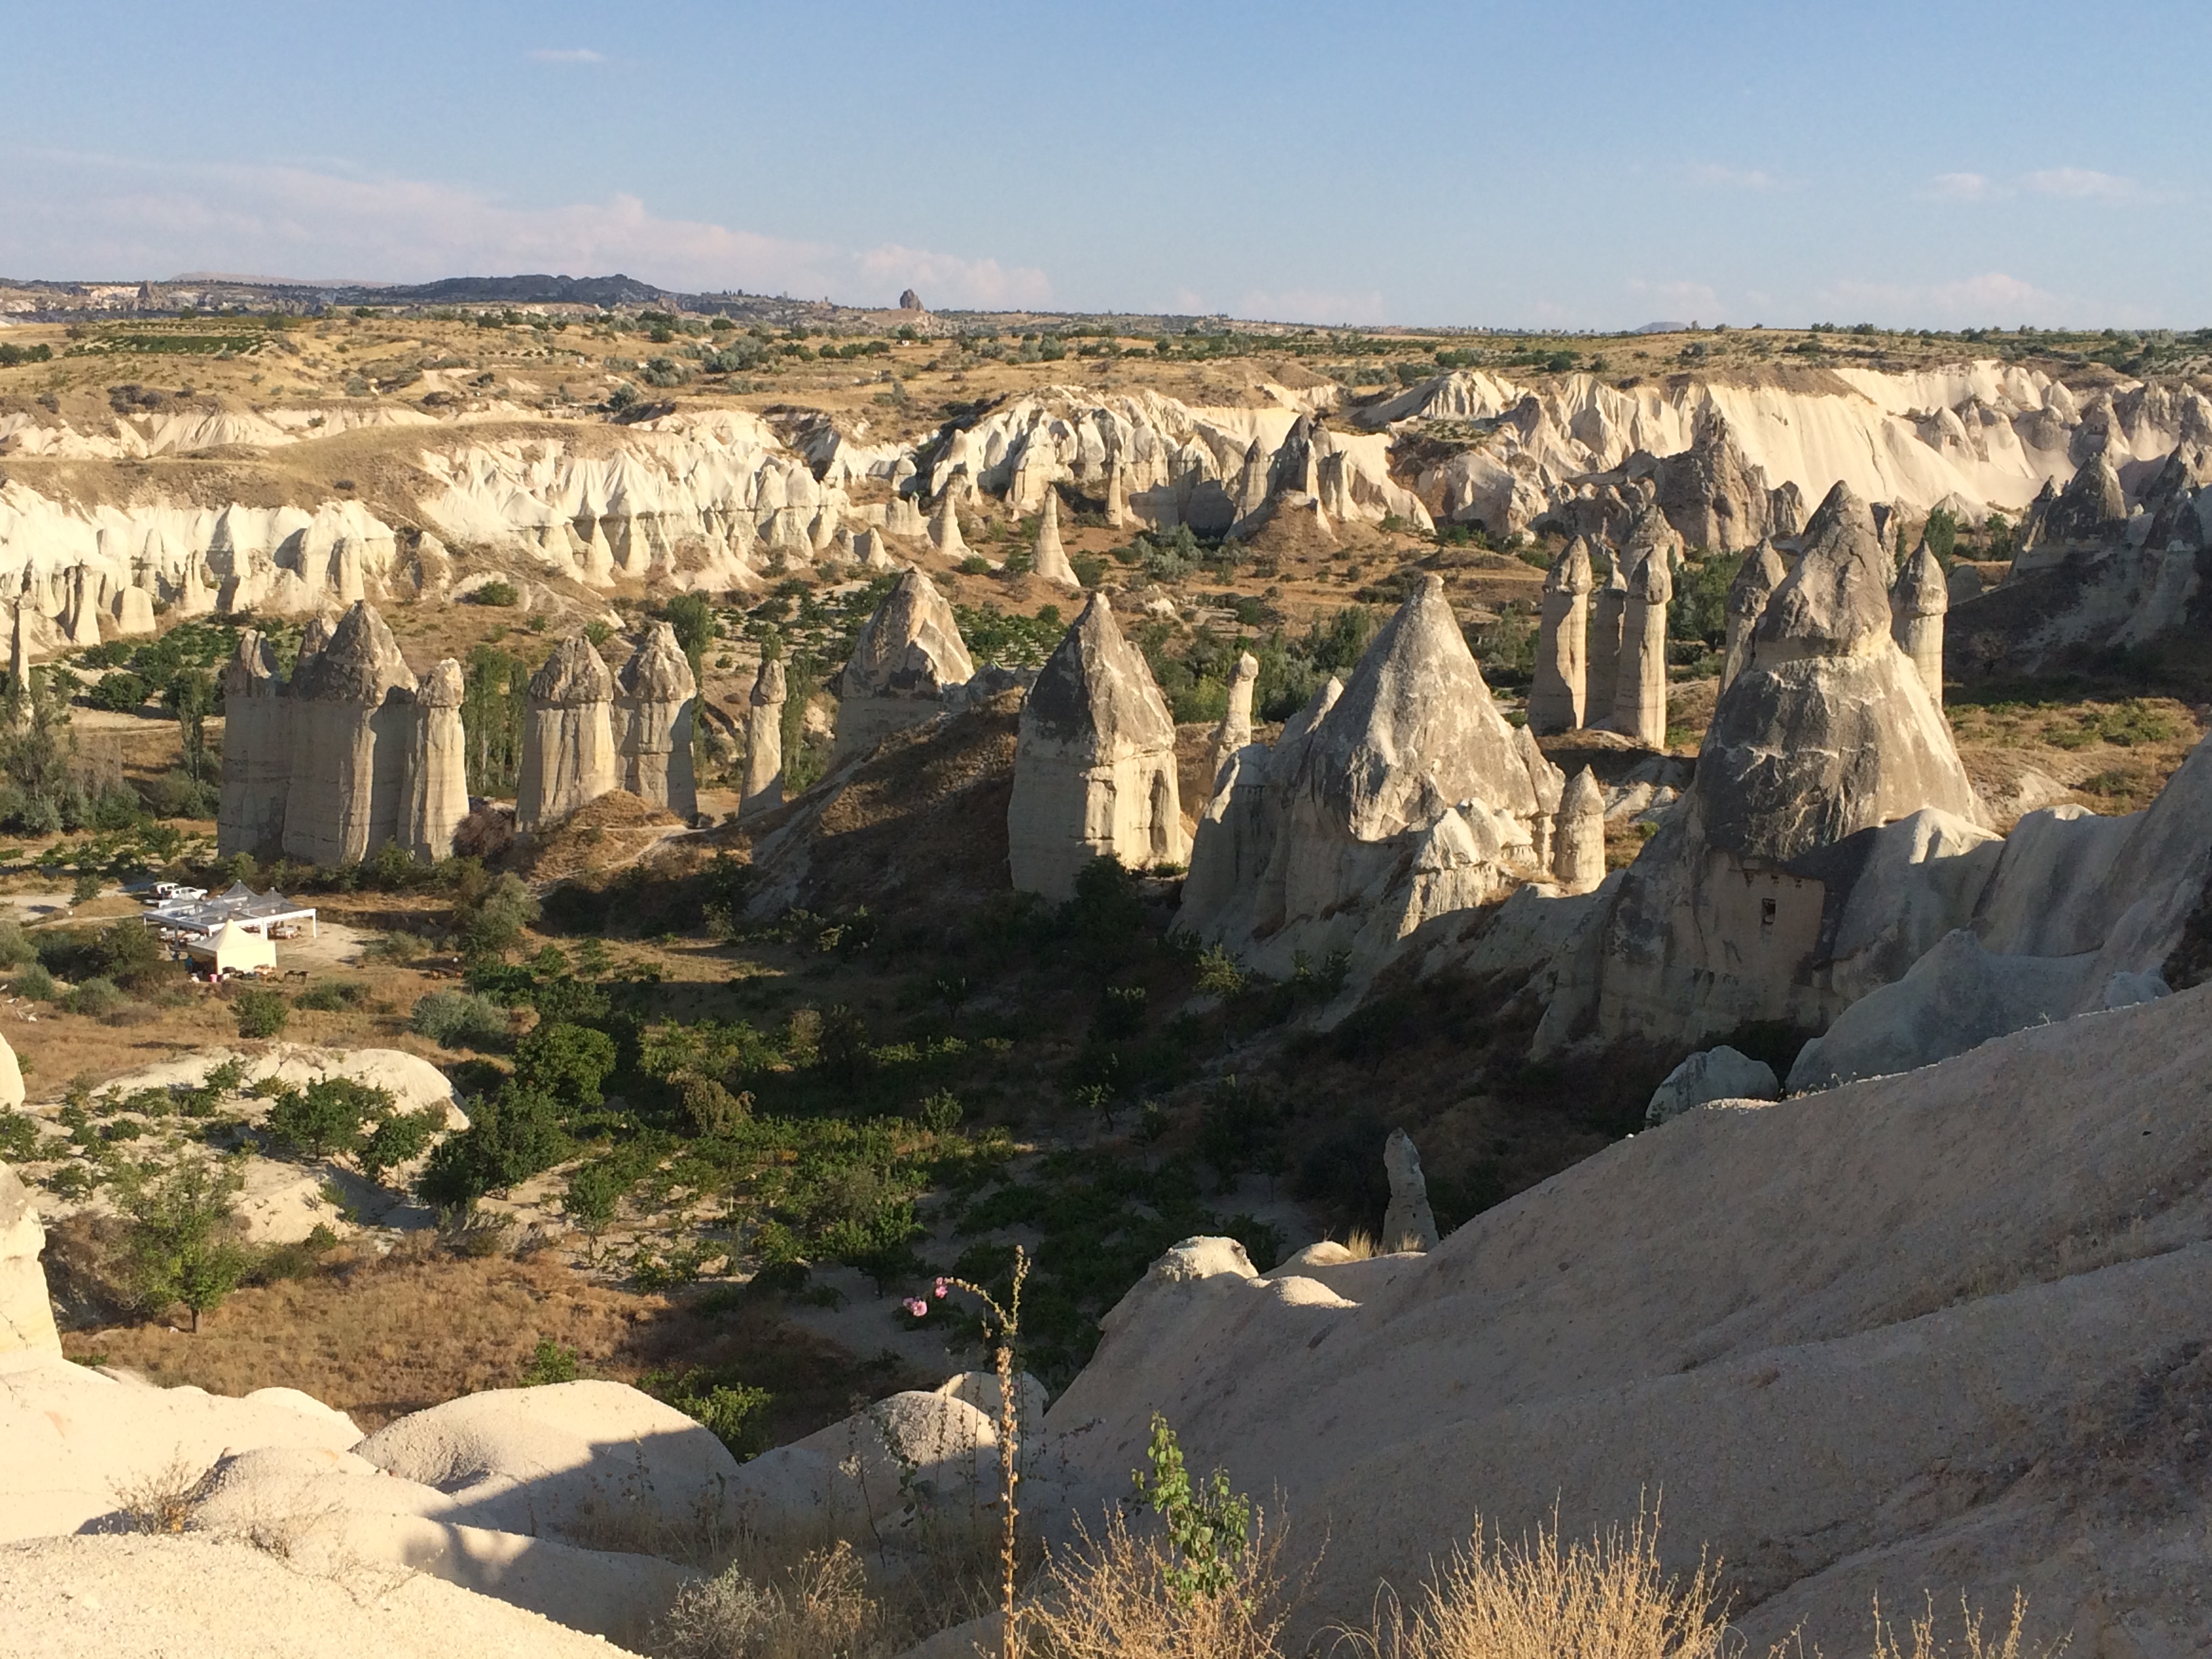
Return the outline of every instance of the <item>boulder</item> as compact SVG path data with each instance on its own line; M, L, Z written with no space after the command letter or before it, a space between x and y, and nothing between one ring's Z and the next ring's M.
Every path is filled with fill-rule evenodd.
M1584 725L1588 661L1589 599L1594 583L1587 540L1577 536L1547 569L1534 674L1528 698L1527 718L1529 730L1544 734L1571 731Z
M466 739L459 712L465 693L465 673L459 661L449 657L436 663L420 682L404 766L404 795L399 841L416 858L436 863L452 855L454 831L469 812Z
M1022 706L1008 817L1009 854L1014 887L1057 899L1072 896L1077 875L1096 857L1114 858L1132 867L1183 862L1188 851L1178 801L1175 726L1144 658L1121 635L1103 593L1093 597L1044 665Z
M291 767L286 797L283 842L285 856L327 868L355 863L398 836L404 790L405 761L416 720L416 682L389 628L366 600L355 603L312 654L306 635L291 683Z
M1646 1127L1655 1127L1710 1103L1735 1100L1771 1100L1779 1097L1780 1085L1771 1066L1724 1045L1690 1055L1669 1073L1652 1096L1645 1115Z
M698 811L692 749L697 685L692 669L671 624L661 621L649 628L617 678L622 788L688 821Z
M1439 1237L1426 1193L1425 1183L1417 1149L1403 1128L1393 1128L1385 1142L1384 1160L1390 1194L1379 1247L1386 1252L1425 1251L1435 1249Z
M787 678L781 660L764 658L759 665L748 700L746 759L739 813L742 819L774 809L782 804L782 720L787 696Z
M942 712L945 690L969 680L975 672L950 605L926 574L909 568L877 608L861 630L839 681L836 753L838 759L867 752L889 734L929 720Z
M612 730L613 678L587 637L579 633L564 640L530 679L517 800L517 829L527 832L562 819L589 802L620 787L621 777Z

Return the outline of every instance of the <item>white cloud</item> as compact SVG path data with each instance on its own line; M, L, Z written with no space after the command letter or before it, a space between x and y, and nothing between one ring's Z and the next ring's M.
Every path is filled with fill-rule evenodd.
M531 61L546 64L597 64L606 61L603 53L588 48L538 48L531 50L526 55Z
M1958 326L2068 324L2086 319L2094 309L2080 300L2051 292L2003 271L1993 271L1922 285L1842 279L1815 289L1814 301L1837 322L1875 321L1893 326Z
M1702 162L1687 168L1686 176L1690 183L1705 188L1763 191L1782 187L1783 182L1779 177L1763 169L1741 167Z
M2082 167L2063 167L2027 173L2022 181L2028 190L2041 195L2068 198L2117 201L2138 199L2143 193L2139 185L2126 178Z
M1051 299L1051 283L1041 270L890 244L863 250L772 236L705 221L659 217L635 195L544 207L515 207L477 191L430 181L357 176L299 166L166 166L47 153L0 169L0 211L10 226L14 271L109 277L158 276L185 269L241 270L404 283L453 276L544 271L573 275L626 274L678 290L739 289L889 306L902 287L915 286L933 307L1040 306Z
M1984 174L1972 172L1954 172L1936 175L1930 182L1929 193L1940 199L1961 201L1985 199L1996 192L1991 180Z
M1391 320L1381 290L1349 293L1325 290L1295 289L1278 291L1247 290L1239 296L1231 309L1231 314L1239 319L1321 325L1374 325Z

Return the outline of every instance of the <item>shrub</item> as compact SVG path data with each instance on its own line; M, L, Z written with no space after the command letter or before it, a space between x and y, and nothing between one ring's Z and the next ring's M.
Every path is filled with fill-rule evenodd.
M540 1337L520 1377L521 1387L544 1386L575 1381L580 1375L580 1357L577 1351L548 1337Z
M767 1449L768 1410L774 1398L767 1390L739 1382L720 1380L709 1372L696 1368L683 1373L651 1372L640 1378L638 1387L707 1427L742 1462Z
M495 580L482 584L465 596L467 603L491 607L511 608L518 603L520 594L513 584L502 580Z
M488 998L463 992L439 991L426 995L416 1001L410 1020L410 1030L448 1048L495 1047L504 1042L509 1031L508 1013Z
M552 1166L567 1152L568 1141L561 1127L558 1106L550 1096L510 1081L471 1105L470 1129L446 1139L434 1148L416 1187L426 1201L443 1206L470 1207L486 1193L502 1189Z
M883 1605L870 1595L861 1559L850 1544L841 1540L827 1550L809 1554L778 1583L761 1584L747 1575L742 1564L732 1565L714 1578L701 1578L686 1584L655 1631L655 1650L671 1659L728 1659L731 1655L775 1659L805 1656L837 1656L841 1659L862 1659L897 1651L908 1645Z
M170 965L153 930L137 919L124 919L104 929L98 942L98 954L105 969L105 976L117 984L133 990L141 990L169 974Z
M52 1002L58 995L58 988L52 975L43 964L32 961L16 974L13 981L14 988L18 994L35 1000Z
M342 1077L325 1077L316 1079L302 1090L289 1089L281 1093L269 1111L265 1126L281 1142L305 1156L322 1158L355 1150L361 1141L364 1121L373 1116L389 1116L394 1103L388 1091Z
M12 918L0 918L0 968L20 968L36 961L36 949L19 923Z
M261 988L248 988L240 991L232 1000L240 1036L249 1039L270 1038L281 1033L288 1024L291 1009L283 996L276 991Z
M88 693L88 702L95 708L108 712L132 712L143 707L154 687L145 677L126 670L117 670L106 674Z
M105 1018L118 1011L128 1000L112 981L102 976L94 976L81 982L63 997L60 1005L65 1012L93 1018Z
M605 1078L614 1069L617 1055L613 1041L604 1032L576 1024L558 1023L539 1025L517 1045L514 1081L518 1087L543 1093L572 1114L599 1106Z
M525 927L538 919L540 908L521 879L512 872L503 872L472 900L456 907L454 914L455 930L465 951L472 957L502 956L516 945Z

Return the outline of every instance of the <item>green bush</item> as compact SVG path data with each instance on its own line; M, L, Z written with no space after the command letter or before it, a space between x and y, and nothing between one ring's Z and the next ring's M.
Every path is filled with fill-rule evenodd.
M524 928L538 919L539 906L520 878L510 872L502 873L474 898L455 908L454 928L466 954L477 957L502 956L518 944Z
M108 712L131 713L143 706L154 687L144 676L125 670L118 670L106 674L88 692L88 702L95 708Z
M35 947L19 923L12 918L0 918L0 968L16 969L35 962L37 955Z
M500 580L495 580L479 586L465 596L466 602L480 605L510 609L518 603L520 595L514 584Z
M274 1037L283 1031L288 1023L291 1009L283 996L276 991L260 988L248 988L239 991L232 1001L240 1036L250 1039Z
M124 1006L128 999L112 981L102 976L95 976L81 982L62 998L61 1006L65 1012L95 1018L105 1018Z
M520 1386L530 1387L562 1383L577 1380L580 1374L580 1356L576 1351L548 1337L540 1337L520 1377Z
M35 1000L51 1002L55 1000L58 994L58 988L52 975L44 965L34 961L23 967L15 976L12 986L18 994Z
M199 1330L203 1315L216 1307L244 1278L252 1259L240 1241L234 1199L243 1185L243 1175L235 1169L187 1159L156 1179L143 1170L126 1169L116 1182L118 1203L128 1220L125 1244L140 1304L152 1312L180 1302L191 1311L193 1331Z
M416 1004L410 1019L410 1030L448 1048L489 1048L503 1044L508 1034L509 1020L506 1011L488 998L463 992L439 991L424 995Z
M546 1095L571 1115L594 1108L600 1104L603 1082L614 1067L617 1056L614 1042L605 1032L570 1024L540 1024L517 1045L514 1083L519 1087Z
M381 1182L386 1174L420 1155L444 1125L444 1113L434 1106L412 1113L390 1113L380 1118L358 1142L356 1154L363 1174L373 1182Z
M324 1077L301 1089L288 1089L280 1094L268 1113L265 1127L282 1143L307 1157L323 1158L356 1150L362 1141L363 1122L373 1117L389 1117L394 1103L388 1091L342 1077Z
M142 990L160 979L168 976L172 967L155 932L137 918L127 918L116 922L101 932L97 948L107 979L131 990Z
M555 1164L567 1152L570 1141L562 1127L558 1104L550 1096L508 1081L495 1093L471 1103L470 1127L461 1133L447 1137L434 1148L416 1187L423 1200L436 1206L467 1208L487 1193L504 1189Z
M341 1012L362 1001L366 988L358 984L326 981L319 983L296 994L292 1000L298 1009L322 1012Z

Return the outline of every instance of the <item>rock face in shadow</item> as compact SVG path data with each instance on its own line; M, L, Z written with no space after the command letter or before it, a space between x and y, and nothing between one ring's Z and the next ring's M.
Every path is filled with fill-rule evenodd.
M1536 664L1527 706L1528 729L1542 735L1576 730L1585 723L1588 659L1589 599L1594 583L1587 540L1577 536L1553 562L1546 577Z
M950 605L924 572L908 569L862 629L840 680L836 758L866 752L888 734L927 721L943 710L944 692L972 678L975 670Z
M1653 750L1665 749L1667 720L1666 635L1673 586L1668 552L1663 546L1648 546L1631 568L1624 615L1612 721L1613 729Z
M217 848L219 855L258 854L282 848L292 759L292 702L288 696L273 648L257 629L241 631L234 656L223 672L225 720Z
M620 774L612 728L613 678L587 638L580 634L564 640L529 682L524 747L518 785L517 829L526 831L557 821L619 786Z
M1590 602L1587 653L1584 719L1589 724L1608 718L1615 706L1622 651L1625 616L1628 601L1627 570L1621 550L1610 552L1607 578L1595 587Z
M399 835L405 757L416 719L416 683L387 625L365 600L349 607L322 647L310 656L306 641L291 685L293 740L283 845L286 856L329 868L356 862Z
M1808 1030L1822 1030L1844 1004L1818 968L1833 930L1824 919L1857 872L1815 857L1853 836L1929 807L1976 827L1986 820L1940 713L1890 631L1889 565L1865 505L1839 484L1813 517L1799 563L1775 591L1755 631L1753 661L1719 697L1683 807L1666 821L1629 871L1608 923L1598 977L1595 1031L1604 1040L1634 1035L1692 1043L1756 1021L1779 1020ZM1930 857L1957 849L1946 842L1929 843Z
M465 693L465 675L459 661L448 658L437 662L420 683L404 766L403 808L399 841L416 858L436 863L452 854L454 831L469 812L466 742L460 712Z
M665 622L653 624L617 678L622 787L687 821L698 811L692 752L697 682L671 624Z
M739 811L741 818L772 810L783 803L781 723L787 694L786 672L781 659L763 659L748 698L746 761Z
M1008 820L1010 861L1014 888L1062 900L1073 895L1077 875L1096 857L1113 858L1133 868L1184 861L1189 854L1178 799L1174 723L1143 657L1123 636L1103 594L1095 596L1042 668L1022 707Z

